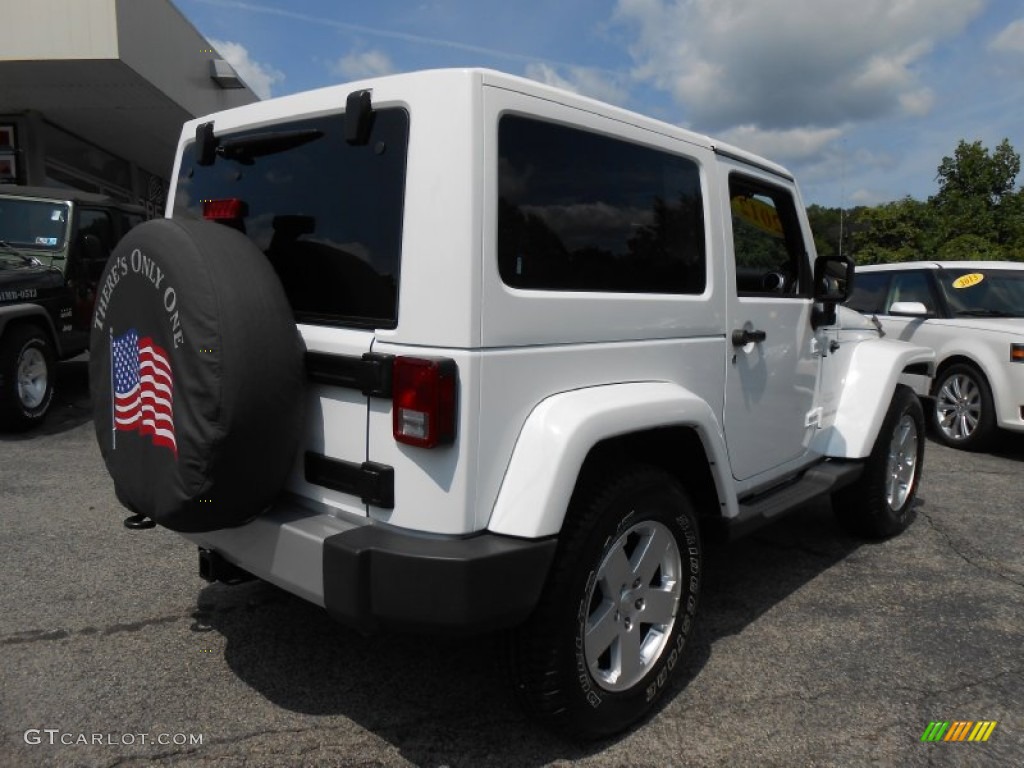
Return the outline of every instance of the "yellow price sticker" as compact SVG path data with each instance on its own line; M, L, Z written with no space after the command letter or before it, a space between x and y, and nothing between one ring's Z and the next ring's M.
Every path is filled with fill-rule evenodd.
M971 273L960 276L952 282L952 287L956 289L961 289L975 286L984 280L985 276L980 273Z
M781 221L775 208L763 202L752 198L738 196L731 199L731 206L733 214L747 223L756 228L778 238L783 237L783 230Z

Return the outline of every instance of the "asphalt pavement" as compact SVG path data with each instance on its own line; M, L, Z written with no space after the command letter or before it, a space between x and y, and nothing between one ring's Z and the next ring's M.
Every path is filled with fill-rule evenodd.
M84 361L60 365L60 399L43 429L26 435L0 435L0 766L513 766L842 766L1021 765L1024 750L1024 437L1008 436L989 454L958 453L929 440L915 521L904 535L883 543L866 543L841 533L826 503L809 507L742 541L708 550L700 616L679 683L653 718L617 739L588 745L571 744L537 727L517 710L502 672L502 637L447 638L388 635L365 638L331 622L323 611L266 584L208 585L198 577L195 547L168 530L128 531L101 460L90 420ZM996 722L986 742L921 741L930 722Z

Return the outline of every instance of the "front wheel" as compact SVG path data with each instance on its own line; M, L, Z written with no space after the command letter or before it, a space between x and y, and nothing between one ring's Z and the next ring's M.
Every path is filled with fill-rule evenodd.
M852 533L878 539L888 538L905 530L912 520L911 509L919 484L923 464L925 433L923 410L919 400L909 387L898 385L870 455L865 463L863 473L856 483L833 498L833 505L840 524Z
M513 672L520 701L531 715L575 737L598 738L619 732L648 714L677 670L696 612L702 569L701 546L694 509L682 487L670 476L658 469L641 467L579 489L567 519L552 572L535 613L513 640Z
M55 364L55 355L45 334L32 325L12 328L0 342L0 424L11 429L25 429L42 422L52 402Z

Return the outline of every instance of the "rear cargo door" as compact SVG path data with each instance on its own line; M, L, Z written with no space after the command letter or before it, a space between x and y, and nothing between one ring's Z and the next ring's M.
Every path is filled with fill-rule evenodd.
M367 468L367 423L370 400L387 388L374 385L388 365L370 355L377 329L396 327L409 119L406 108L385 105L376 108L365 141L347 141L344 111L297 118L284 122L244 127L212 124L215 150L202 159L195 142L185 146L175 192L173 217L209 218L244 232L266 254L285 290L307 349L308 390L304 441L288 489L310 499L362 515L375 500L372 468Z

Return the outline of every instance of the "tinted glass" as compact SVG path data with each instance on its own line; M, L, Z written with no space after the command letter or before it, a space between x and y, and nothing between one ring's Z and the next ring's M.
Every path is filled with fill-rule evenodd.
M956 316L1024 317L1024 270L972 269L946 269L937 274L939 286L948 300L952 313Z
M499 123L499 169L498 251L500 275L512 287L551 290L653 293L701 293L705 288L706 268L703 207L698 168L694 162L680 156L577 129L506 114Z
M394 327L397 321L397 296L401 250L404 191L409 124L408 114L402 109L384 109L376 111L369 141L366 146L351 146L344 140L344 116L339 114L221 136L221 153L210 167L195 164L194 144L185 149L176 195L174 216L202 217L202 200L240 199L245 205L245 216L234 224L247 234L268 257L281 279L297 319L302 322L370 327ZM258 134L268 139L259 143L245 140Z
M0 197L0 239L14 246L22 246L33 249L55 251L64 247L69 213L67 204L59 202L45 202L14 198Z
M102 210L79 208L78 212L79 218L78 238L82 238L86 235L91 235L97 238L105 251L109 253L113 248L115 244L114 240L113 223L108 212Z
M734 174L730 178L731 214L738 295L779 296L809 295L809 277L803 237L792 196L787 190L775 187L753 179Z
M853 293L845 304L849 307L857 311L868 314L881 312L885 306L885 300L887 296L890 274L882 272L867 273L857 272L855 276Z
M918 302L924 305L930 314L934 314L936 310L936 302L930 287L929 275L923 271L896 272L893 276L890 297L885 306L887 311L895 302Z

